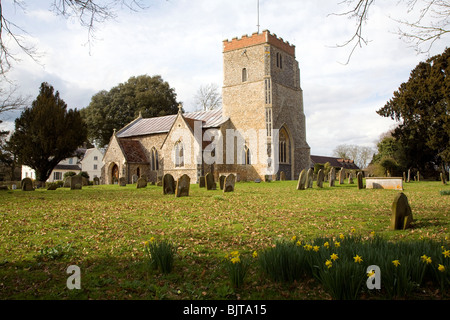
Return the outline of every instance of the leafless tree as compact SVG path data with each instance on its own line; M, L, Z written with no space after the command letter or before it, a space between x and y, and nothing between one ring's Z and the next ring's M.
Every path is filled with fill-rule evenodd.
M0 119L8 112L19 110L25 107L29 102L29 97L25 97L17 93L17 86L7 81L0 81Z
M87 28L88 32L88 44L93 39L96 25L107 20L116 18L116 9L126 7L134 11L146 8L143 3L146 0L111 0L107 1L97 0L49 0L51 9L55 14L63 16L65 18L75 18L79 21L80 25ZM11 42L19 47L21 51L34 60L38 62L39 58L38 52L36 47L26 42L25 35L29 34L20 25L4 15L2 1L0 0L0 74L5 76L8 70L12 67L12 63L18 62L17 53L11 50ZM13 0L13 5L19 10L26 11L26 0Z
M372 158L374 153L375 152L373 148L363 146L353 145L342 144L337 146L333 151L333 155L340 158L353 160L360 169L366 168L368 164Z
M404 5L407 18L390 17L400 25L397 32L403 40L411 43L418 53L425 53L429 52L435 42L450 31L450 2L447 0L398 0L398 5ZM351 50L346 63L348 63L355 50L363 45L367 45L369 41L367 35L364 34L364 25L369 19L370 8L374 6L375 0L343 0L338 4L345 5L349 8L341 13L334 13L330 15L345 16L356 23L355 31L346 41L336 47L342 47L351 46ZM423 45L427 45L424 50ZM410 21L408 18L414 18Z
M201 86L197 92L195 99L196 104L200 109L204 111L216 109L221 108L222 100L219 88L216 84L210 84Z

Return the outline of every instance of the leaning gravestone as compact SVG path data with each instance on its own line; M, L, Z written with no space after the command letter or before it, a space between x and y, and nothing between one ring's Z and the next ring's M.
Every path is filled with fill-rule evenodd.
M310 168L307 172L307 179L306 188L312 188L313 186L313 170Z
M83 183L82 176L78 175L76 175L71 177L71 182L70 186L71 190L77 190L82 189Z
M165 195L170 194L174 194L175 192L175 181L172 175L170 174L165 174L163 178L162 184L163 190L163 194Z
M234 174L230 174L226 176L224 183L223 192L233 192L235 187L235 181L236 179Z
M137 185L136 187L137 189L142 188L146 188L147 186L147 181L144 177L140 177L137 181Z
M410 182L411 174L411 170L409 169L408 168L407 181L405 181L409 183Z
M344 184L345 180L346 174L345 168L341 168L341 169L339 173L339 183L340 185Z
M329 185L330 187L334 187L336 174L335 169L333 166L330 171Z
M207 173L205 177L206 185L206 189L209 190L216 190L217 187L215 181L214 182L214 177L211 173Z
M349 174L349 179L348 177L349 181L348 179L349 183L350 184L354 184L353 176L351 172Z
M29 178L24 178L21 183L22 189L24 191L34 191L32 180Z
M413 220L412 211L407 198L404 193L399 193L395 198L392 207L391 223L390 228L392 230L404 230L408 228Z
M224 188L225 180L227 176L223 175L222 174L219 178L219 182L220 190L223 190Z
M126 186L126 178L124 177L120 177L119 180L119 186Z
M360 171L357 175L357 181L358 189L363 189L364 185L363 187L363 179L362 174Z
M299 177L297 186L297 190L305 190L306 188L307 173L305 169L303 169L300 174Z
M324 173L322 169L320 169L318 173L317 180L317 187L322 188L323 188L324 177Z
M178 197L189 196L190 180L189 176L185 174L184 174L177 180L176 187L176 197Z

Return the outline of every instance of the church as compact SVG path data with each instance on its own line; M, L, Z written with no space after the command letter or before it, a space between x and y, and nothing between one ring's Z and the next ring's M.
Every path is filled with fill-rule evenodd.
M103 159L102 182L111 185L123 176L128 183L133 183L139 177L145 176L149 182L155 182L168 172L176 179L186 173L193 183L198 183L201 176L212 173L217 180L219 175L232 173L236 175L238 181L254 181L268 176L272 179L279 179L281 171L288 180L297 179L301 171L310 167L310 148L306 140L306 131L299 65L295 55L295 46L267 30L256 33L223 41L223 70L222 109L217 110L183 113L180 106L178 114L152 118L144 118L140 116L113 134Z

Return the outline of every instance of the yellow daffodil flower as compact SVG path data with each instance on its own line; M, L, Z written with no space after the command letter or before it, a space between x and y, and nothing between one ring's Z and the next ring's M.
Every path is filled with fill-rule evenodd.
M329 246L329 242L325 242L324 245L324 247L329 248L330 244Z
M438 269L440 272L445 272L445 267L443 265L439 264Z
M295 237L294 235L291 239L291 241L295 242L297 239L296 235Z
M445 256L443 257L450 258L450 250L444 250L442 254Z
M233 264L240 263L241 262L239 256L235 256L237 257L233 257L231 260L231 261Z
M334 253L330 256L333 261L335 261L339 258L337 254Z
M339 237L341 240L345 238L346 237L342 234L341 233Z
M299 239L296 243L297 246L301 246L302 244L300 240Z
M374 274L375 276L375 272L376 271L372 270L371 271L367 273L367 277L369 278L373 276Z
M326 260L325 265L329 268L333 267L332 266L332 264L331 260Z
M340 247L340 242L335 242L334 245L337 249L338 248Z
M252 255L254 259L255 258L258 256L257 251L254 251Z
M391 262L393 263L395 267L398 267L400 264L399 260L395 260Z
M361 263L363 261L361 257L362 256L356 255L357 256L353 257L355 263Z
M318 252L320 248L319 246L314 246L313 249L315 252Z

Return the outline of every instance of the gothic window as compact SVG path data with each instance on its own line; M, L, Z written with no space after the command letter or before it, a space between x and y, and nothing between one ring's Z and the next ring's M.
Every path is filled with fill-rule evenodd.
M176 168L185 166L184 165L184 147L182 142L180 141L178 141L175 145L175 166Z
M158 152L154 146L151 151L151 157L150 161L151 169L152 171L156 171L159 170L159 163Z
M242 82L246 82L248 79L247 69L245 68L243 68L242 71Z
M268 137L272 136L272 108L266 108L266 127L267 135Z
M290 162L289 157L289 141L287 133L285 129L284 128L279 131L279 163L283 163L285 164Z
M271 104L271 79L269 78L270 79L265 79L265 103L267 104Z
M250 149L246 146L245 145L242 155L243 156L242 163L245 165L250 165L251 163L251 153Z
M281 69L283 68L282 65L282 55L279 53L277 53L276 56L276 63L277 67Z

